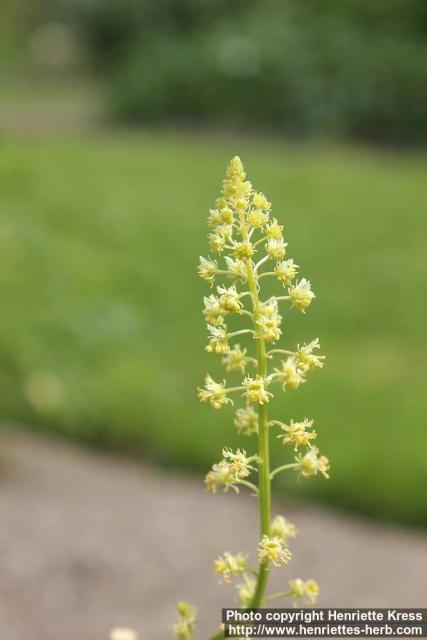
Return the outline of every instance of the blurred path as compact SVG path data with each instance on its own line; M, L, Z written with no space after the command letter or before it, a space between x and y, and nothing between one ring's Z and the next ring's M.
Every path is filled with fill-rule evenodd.
M212 559L225 550L253 550L257 541L257 517L255 500L248 496L237 497L233 494L207 495L198 479L167 474L157 469L31 437L18 435L0 440L6 465L0 478L0 627L2 640L106 640L110 626L125 624L137 628L142 640L162 640L169 637L167 626L175 617L174 607L176 599L188 599L200 607L201 622L198 637L202 640L217 624L221 605L232 605L232 589L219 585L211 570ZM283 506L274 511L285 512L300 528L300 535L293 545L294 559L287 569L274 571L274 581L279 589L289 577L315 577L321 584L320 606L424 606L427 589L427 536L385 527L313 507L294 507L287 510Z

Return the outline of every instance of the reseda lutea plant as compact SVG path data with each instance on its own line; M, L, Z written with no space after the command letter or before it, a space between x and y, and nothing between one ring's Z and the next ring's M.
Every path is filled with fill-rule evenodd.
M257 455L247 455L245 449L223 449L221 458L205 476L206 489L215 494L220 487L238 492L240 487L245 487L258 497L260 517L260 538L257 550L257 568L251 567L247 553L232 554L227 551L214 561L214 569L227 584L237 577L237 596L240 607L255 608L273 600L286 598L312 605L316 603L319 589L315 580L292 579L284 592L268 595L267 588L270 567L287 565L292 556L287 543L298 534L296 527L282 516L271 517L271 481L281 472L292 469L305 478L321 474L328 478L329 462L312 443L317 437L310 419L282 421L268 416L268 408L276 384L284 390L294 390L304 383L309 372L323 366L324 357L316 353L320 347L318 338L293 350L269 347L279 341L282 334L280 304L287 303L304 314L314 297L309 280L297 279L299 267L292 259L285 259L287 243L283 240L283 228L270 213L271 206L264 194L254 190L246 177L241 160L236 156L229 162L221 196L209 214L209 244L212 252L225 258L221 266L218 259L200 257L199 274L212 287L216 284L216 292L204 298L204 314L209 334L206 351L220 355L226 371L240 374L240 382L228 386L225 380L218 382L207 374L204 387L198 389L198 398L218 410L238 397L243 399L243 406L236 409L234 424L240 434L258 437ZM175 636L180 639L194 639L196 610L186 603L178 603L179 620L174 627ZM270 434L276 427L282 444L294 450L293 460L272 470L270 466L269 445ZM266 278L275 280L285 293L262 298L262 284ZM250 337L254 353L249 352L237 342L243 336ZM227 323L234 316L245 322L243 327L230 330ZM211 640L224 638L222 629ZM252 474L258 474L257 482L250 480ZM229 287L224 284L227 279L232 281Z

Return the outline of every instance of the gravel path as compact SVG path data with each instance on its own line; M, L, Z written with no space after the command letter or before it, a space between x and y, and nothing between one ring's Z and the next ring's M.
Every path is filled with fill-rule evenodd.
M249 496L206 495L196 478L166 474L158 469L28 436L16 435L2 439L1 448L6 461L0 481L0 640L107 640L110 626L129 625L139 630L141 640L162 640L169 637L167 624L175 618L174 606L176 599L187 599L199 605L201 640L218 625L220 607L232 604L232 589L219 585L211 570L212 558L226 550L253 550L257 540L257 517L255 500ZM388 528L314 507L276 506L276 511L283 511L299 526L300 534L293 546L294 558L287 570L275 570L273 581L279 589L290 576L315 577L321 584L320 606L425 606L427 589L427 535Z

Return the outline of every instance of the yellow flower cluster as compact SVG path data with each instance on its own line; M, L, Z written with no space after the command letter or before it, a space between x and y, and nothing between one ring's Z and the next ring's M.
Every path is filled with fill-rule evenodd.
M328 472L329 470L329 461L327 457L323 456L318 456L319 451L317 447L313 447L304 455L300 454L295 458L301 475L308 477L316 476L319 471L325 478L329 478Z
M238 483L248 477L252 471L256 469L251 463L253 462L258 463L260 458L256 455L247 457L245 450L238 449L234 454L232 450L225 448L222 452L223 457L219 462L214 464L211 469L207 474L205 478L206 489L212 493L216 493L218 486L223 486L225 492L231 487L238 493Z
M305 309L310 305L315 295L311 289L311 283L304 278L288 289L289 295L292 302L292 306L305 313Z
M201 256L200 257L200 261L199 265L198 270L199 275L205 280L212 285L215 279L215 277L218 273L218 266L216 260L207 259Z
M205 388L198 388L198 397L203 402L209 402L213 408L218 409L227 403L232 402L230 398L227 397L227 391L225 387L225 381L222 383L216 383L208 373L205 378Z
M288 389L297 389L302 384L306 382L303 372L298 368L294 357L292 356L281 362L282 363L281 369L275 368L272 377L281 384L284 391Z
M258 415L252 405L248 405L244 408L239 408L236 412L235 417L234 424L238 432L249 436L255 433L258 433Z
M240 345L236 344L233 349L229 350L226 354L222 360L222 364L224 364L227 371L240 371L244 373L249 360L246 356L247 350L246 348L241 349Z
M237 585L238 596L237 601L241 607L249 607L251 603L254 596L256 585L256 580L253 576L244 575L244 582Z
M291 538L296 538L298 531L295 525L287 520L283 516L279 515L272 520L271 525L271 529L270 531L272 536L279 538L285 543Z
M194 632L196 620L196 608L187 604L189 603L181 602L177 604L178 616L178 620L173 627L174 636L179 640L192 640L194 637Z
M282 318L279 312L277 299L273 297L264 303L260 305L260 317L258 323L259 337L267 342L272 343L276 342L280 337L282 333L280 327L282 320Z
M316 604L319 593L319 587L317 583L313 580L304 581L300 579L296 579L289 581L290 596L296 600L304 598L307 604L312 606Z
M317 338L310 343L300 346L298 345L297 351L295 355L296 360L296 364L298 368L301 372L306 373L311 370L315 368L321 368L324 366L324 362L325 356L319 356L314 354L313 351L320 348L319 339Z
M247 272L246 267L244 261L238 258L233 258L230 256L225 256L225 260L227 269L227 276L232 279L246 281L247 277Z
M285 542L282 538L275 536L273 537L265 535L264 534L258 546L258 559L261 564L267 564L270 562L277 567L288 564L292 556L292 554L289 549L285 546Z
M286 360L282 360L281 368L275 368L274 373L270 375L270 379L280 383L284 391L288 389L296 389L302 384L306 382L305 374L316 368L323 368L325 356L314 355L313 351L320 348L319 340L316 339L311 342L297 347L297 351L288 356Z
M249 403L259 404L263 404L268 403L270 399L271 393L267 391L266 386L269 384L267 379L257 375L255 379L248 376L245 378L242 384L245 389L245 395Z
M297 274L299 269L298 265L294 263L293 259L289 259L287 260L278 262L274 268L274 272L276 276L283 285L290 285L295 278Z
M281 429L285 432L277 437L281 438L284 445L295 445L295 450L297 450L299 446L307 446L311 447L310 440L314 439L318 436L315 431L306 431L311 428L313 424L313 420L309 420L306 418L301 422L294 422L291 418L289 425L282 424Z
M231 577L240 577L248 570L247 561L247 556L240 553L233 555L229 552L225 552L223 556L219 556L214 563L214 569L215 573L219 573L223 578L224 582L231 583Z

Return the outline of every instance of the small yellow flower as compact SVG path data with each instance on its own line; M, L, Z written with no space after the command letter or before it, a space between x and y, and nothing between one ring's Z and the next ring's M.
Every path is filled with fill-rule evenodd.
M228 337L227 328L225 325L222 327L218 327L208 324L207 327L210 333L209 342L205 349L208 352L223 353L228 353L230 349L228 342Z
M224 250L226 242L224 236L218 233L213 233L208 236L210 249L217 253L222 253Z
M325 356L318 356L313 354L313 349L320 349L319 339L317 338L311 342L307 346L307 344L302 345L301 348L298 344L298 349L296 353L296 360L298 368L304 373L309 371L317 367L321 368L324 366L324 362Z
M224 491L228 491L231 486L237 493L239 491L237 485L239 481L245 479L250 475L251 471L256 468L250 462L259 462L258 456L246 456L246 451L238 449L235 453L229 449L222 450L223 459L213 465L211 469L205 477L205 482L207 490L215 494L219 486L224 486Z
M225 366L227 371L241 371L243 374L249 359L246 357L247 349L241 349L239 344L236 344L233 349L229 350L222 360L222 362Z
M286 543L289 538L295 538L298 532L296 526L287 520L283 516L277 515L271 523L271 536L279 538Z
M248 405L244 408L237 409L235 418L234 423L239 433L243 433L245 435L251 435L254 433L258 433L258 417L257 413L251 405Z
M255 207L264 211L269 211L271 208L271 204L267 199L263 193L254 191L252 200L254 207Z
M291 560L292 555L289 549L284 546L284 542L278 537L270 537L264 534L258 546L258 558L260 563L268 564L270 561L276 566L286 565Z
M223 193L225 198L233 202L240 199L247 199L252 192L252 186L250 182L245 180L246 177L243 166L239 158L237 156L232 159L228 166L226 174L226 178L223 183Z
M238 602L243 609L249 607L253 599L255 593L256 583L256 579L250 576L246 575L244 577L244 582L237 585L238 595Z
M306 602L311 605L315 605L319 594L319 586L317 582L311 579L311 580L306 581L305 586L305 594Z
M223 287L219 286L217 288L218 293L220 294L219 303L220 308L225 312L233 313L240 312L242 305L239 298L235 285L233 285L228 288Z
M250 258L254 254L255 250L253 246L250 241L243 241L239 242L234 242L233 247L233 251L236 258L241 259L245 259Z
M173 626L173 633L175 637L179 640L190 640L193 636L193 632L190 625L187 621L183 619L179 619Z
M282 369L275 368L275 373L273 374L276 380L278 380L282 385L283 390L290 389L296 389L305 382L305 379L302 372L296 367L295 361L293 357L289 357L286 361L282 361Z
M265 231L267 238L278 240L282 239L282 236L283 226L279 225L277 220L278 219L274 218L273 219L267 226Z
M222 207L219 212L221 223L229 225L233 224L234 220L233 212L231 208L227 206Z
M246 390L245 394L248 402L251 403L264 404L268 402L272 394L265 389L268 383L266 379L262 377L257 375L255 379L251 378L247 376L242 383Z
M230 161L227 167L226 171L226 175L228 179L233 179L244 180L246 176L243 165L239 156L234 156Z
M311 428L313 424L313 420L309 420L306 418L301 422L295 422L291 419L289 425L282 425L281 428L285 433L278 436L278 438L281 438L284 445L295 445L294 449L297 450L299 445L306 446L310 446L310 440L317 437L316 431L306 431L307 428Z
M231 577L238 577L243 575L247 570L247 556L240 553L233 555L227 551L224 555L217 558L214 563L214 572L222 575L224 582L231 583Z
M200 261L198 269L198 272L201 278L202 278L210 284L212 285L216 276L218 272L218 266L216 261L204 258L205 257L200 256Z
M222 452L224 459L228 460L232 466L232 470L237 479L242 479L250 475L250 471L256 468L249 463L253 462L259 463L259 457L256 455L247 457L246 452L243 448L243 450L237 449L235 453L230 449L224 448Z
M289 259L285 261L278 262L274 268L274 272L279 280L285 285L290 285L296 276L298 272L299 266L294 263L293 259Z
M227 241L231 241L233 228L232 225L226 225L224 224L216 227L215 231L208 236L210 247L213 251L217 253L221 253L224 251Z
M239 279L246 282L247 276L247 272L245 264L242 259L234 259L228 256L225 256L225 260L229 277L233 279Z
M278 239L270 238L266 246L266 250L269 257L277 261L282 261L286 253L286 247L287 245L282 238Z
M206 490L214 494L215 494L219 486L224 486L224 491L228 491L230 486L238 492L238 489L234 486L236 479L234 476L231 464L224 460L222 460L213 465L210 471L206 475L204 481L206 486Z
M219 299L214 294L204 297L204 307L203 314L205 318L208 323L214 326L218 326L224 324L224 309L221 307Z
M223 180L223 193L226 199L232 202L239 198L241 194L241 182L237 179Z
M216 209L212 209L209 211L208 222L209 226L214 227L219 226L222 222L220 212Z
M215 207L219 210L220 210L227 206L227 201L225 198L221 197L218 197L215 203Z
M270 297L267 301L260 303L260 311L261 315L266 316L272 318L276 317L278 314L278 303L276 297Z
M225 380L222 384L214 381L208 373L205 378L205 388L198 388L198 396L201 402L209 402L213 408L218 409L224 405L232 401L227 397L227 393L225 387Z
M234 205L236 209L239 213L243 212L244 213L247 208L248 204L248 200L245 198L239 198L234 201Z
M174 636L179 640L190 640L194 638L194 629L196 621L196 608L184 602L179 602L177 608L179 617L177 623L173 627Z
M248 181L234 180L224 181L224 195L233 203L237 204L238 200L247 200L252 192L252 184Z
M323 474L325 478L329 478L328 472L330 467L328 458L324 456L318 456L319 451L317 447L312 447L303 457L300 453L295 459L297 463L298 463L301 475L308 477L315 476L319 472Z
M227 241L231 241L233 233L233 225L231 224L226 224L224 223L216 228L216 232L222 235L226 240Z
M293 580L289 581L290 595L295 599L299 599L303 597L305 593L305 582L298 578Z
M267 212L260 209L255 209L250 212L247 217L247 222L250 227L257 229L262 228L268 221L269 216Z
M306 308L310 305L315 295L311 289L311 282L303 278L293 286L288 289L289 294L292 302L292 306L296 308L304 313Z
M319 591L319 587L317 583L313 580L304 581L298 578L293 580L289 581L290 595L292 597L296 600L304 598L307 604L311 605L315 605L318 597Z
M258 322L259 332L259 337L263 338L267 342L276 342L280 337L282 333L280 326L282 318L277 312L269 313L269 308L268 307L265 309L261 308L260 318Z

